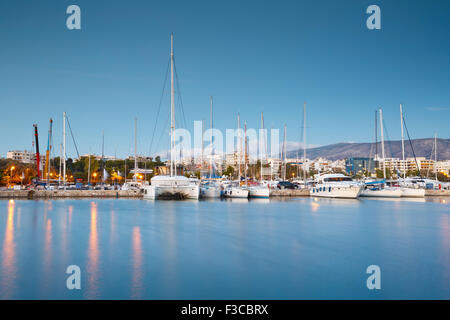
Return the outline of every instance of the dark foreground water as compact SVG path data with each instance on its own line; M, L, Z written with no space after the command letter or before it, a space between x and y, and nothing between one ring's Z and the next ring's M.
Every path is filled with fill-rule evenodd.
M0 201L0 298L39 299L285 299L450 299L450 198L438 198L423 200L334 200L302 198L298 199L246 201L155 201L114 199L108 200L54 200L40 201L18 200ZM81 272L81 290L68 290L66 286L66 268L70 265L79 265ZM369 290L366 285L367 275L366 268L370 265L379 265L381 272L381 290Z

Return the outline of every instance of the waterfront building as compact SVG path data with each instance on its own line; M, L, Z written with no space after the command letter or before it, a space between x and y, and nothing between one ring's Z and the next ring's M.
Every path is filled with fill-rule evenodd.
M36 156L34 152L25 150L24 151L14 150L12 151L8 151L7 154L6 158L9 159L17 161L23 163L27 163L27 164L36 162ZM41 157L42 159L42 154Z
M375 161L373 158L358 157L350 157L352 158L347 158L345 161L345 170L347 174L351 174L355 175L358 174L362 174L366 172L372 172L374 171L376 166Z

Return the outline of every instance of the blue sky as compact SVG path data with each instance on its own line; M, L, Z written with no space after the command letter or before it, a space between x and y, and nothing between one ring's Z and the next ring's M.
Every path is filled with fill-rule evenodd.
M383 107L386 127L390 139L400 139L398 104L403 103L410 132L413 138L432 137L436 131L441 138L450 138L450 1L417 1L147 1L59 0L21 1L1 0L0 5L0 103L2 114L0 156L12 149L31 149L33 122L38 124L41 136L40 150L45 150L49 118L54 117L54 143L59 145L61 138L62 111L67 112L81 153L101 152L102 130L105 134L105 154L123 156L132 152L134 118L138 117L138 147L140 153L148 153L168 61L170 31L175 33L175 52L182 99L189 130L195 119L209 121L209 96L213 94L215 102L215 127L222 129L236 127L237 111L250 127L259 128L260 111L264 111L266 127L280 128L287 123L288 141L300 140L303 101L308 103L308 144L323 145L345 141L366 142L373 140L374 109ZM169 110L169 98L166 93L158 125L158 132L152 152L168 148L168 130L165 125ZM66 27L66 7L74 3L81 7L82 30L69 31ZM381 7L381 30L370 31L366 27L366 7L375 3ZM68 155L74 157L75 151L68 137Z

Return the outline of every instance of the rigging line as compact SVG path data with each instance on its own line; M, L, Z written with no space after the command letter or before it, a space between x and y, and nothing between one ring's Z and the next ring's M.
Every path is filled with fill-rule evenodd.
M174 67L176 83L177 89L178 99L180 106L181 111L184 123L184 125L182 122L182 126L184 126L184 128L187 128L186 121L185 113L184 111L184 107L181 95L181 91L179 83L179 78L178 76L176 64L175 57L174 58Z
M415 161L419 175L420 178L422 178L418 163L416 157L413 147L411 139L409 133L408 128L407 128L404 116L403 117L403 123L406 130L406 131L408 138L412 151Z
M165 131L168 126L168 125L170 118L170 113L168 113L166 121L164 126L161 131L159 138L157 141L160 142L155 146L157 147L159 146L161 141L162 141L163 137L163 136L166 132ZM157 152L156 150L155 152Z
M80 157L77 146L75 140L70 124L68 116L66 114L66 119L68 124L72 139L77 153L78 158L80 158Z
M170 64L170 57L167 65L165 78L159 104L157 114L155 119L155 123L152 135L151 142L149 148L149 156L151 153L153 144L158 121L159 116L161 109L162 103L164 96L166 86L168 75L169 68Z

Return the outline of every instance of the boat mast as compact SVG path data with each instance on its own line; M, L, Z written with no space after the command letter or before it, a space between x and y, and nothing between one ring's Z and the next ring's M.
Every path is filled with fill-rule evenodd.
M435 152L435 180L438 181L437 172L437 166L436 168L437 164L437 133L435 133L435 148L434 146Z
M380 115L380 121L381 137L382 149L383 173L383 178L386 179L386 174L385 157L384 140L383 122L382 110L380 107L379 111Z
M210 164L210 174L209 178L212 179L212 166L213 158L212 160L213 152L213 113L213 98L211 95L210 100L210 127L211 131L210 140L211 147Z
M303 152L304 150L303 154L304 178L304 186L306 187L307 174L306 171L306 102L304 102L303 115Z
M88 187L90 184L90 177L91 161L91 150L89 147L88 162Z
M241 171L241 149L242 145L241 144L240 119L240 115L238 112L238 168L238 180L240 185Z
M66 132L65 128L66 120L66 112L63 112L63 185L65 190L66 180Z
M174 61L173 40L173 33L171 33L171 51L170 55L171 67L171 128L170 132L171 142L171 148L170 157L171 155L170 161L171 159L170 175L172 176L176 175L176 166L174 162L174 152L175 142L174 138L175 124L175 114L174 89Z
M405 180L406 174L406 169L405 158L404 141L404 132L403 117L402 104L400 104L400 108L401 126L401 132L402 150L402 157L403 177Z
M63 145L59 144L60 157L59 158L59 168L58 183L58 187L61 183L61 175L62 159L62 146Z
M263 140L264 146L261 151L260 168L260 180L262 183L263 179L263 149L265 152L265 140L264 129L264 125L263 112L261 112L261 128L262 130L261 135Z
M132 180L136 181L137 179L137 118L135 118L134 135L134 169L135 173L134 174L134 179Z
M286 123L284 126L284 134L283 151L283 168L284 166L283 175L283 181L287 180L286 179Z
M245 182L248 187L247 172L247 139L246 128L247 130L246 120L244 123L244 149L244 172Z

